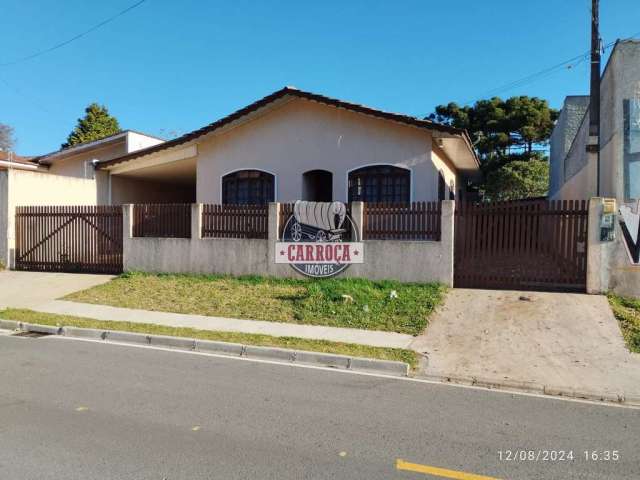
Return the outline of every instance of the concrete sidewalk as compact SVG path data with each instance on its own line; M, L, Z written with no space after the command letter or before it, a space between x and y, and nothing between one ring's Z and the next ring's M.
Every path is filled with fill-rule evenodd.
M0 274L0 309L9 307L16 308L31 308L35 306L67 295L76 291L90 288L107 282L115 277L111 275L83 274L51 272L30 272L2 270Z
M217 317L149 311L81 303L58 300L54 300L39 305L31 306L33 310L50 313L86 317L99 320L112 320L130 322L155 324L176 327L187 327L196 329L261 334L281 337L286 336L328 341L352 343L379 347L408 348L414 339L411 335L388 332L357 329L307 325Z

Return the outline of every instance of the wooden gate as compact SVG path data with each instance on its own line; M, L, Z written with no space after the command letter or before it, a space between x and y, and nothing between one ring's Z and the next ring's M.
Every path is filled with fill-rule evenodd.
M585 292L586 288L587 238L588 205L586 201L557 201L533 200L531 201L500 202L475 205L462 203L456 208L455 238L454 285L458 287L478 288L545 290L555 290Z
M102 273L117 274L123 270L122 244L123 232L122 207L117 206L25 206L16 208L16 237L15 266L17 270L64 272Z

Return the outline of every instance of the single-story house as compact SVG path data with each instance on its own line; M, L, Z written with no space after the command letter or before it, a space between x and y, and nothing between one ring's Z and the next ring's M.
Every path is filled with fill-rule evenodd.
M0 240L3 258L9 258L14 239L12 213L17 205L115 205L131 203L171 203L262 204L273 201L292 202L296 200L390 202L429 201L459 198L465 194L466 180L479 174L479 164L468 135L464 130L405 115L388 112L292 88L285 87L213 123L169 141L129 130L96 141L67 148L29 160L24 171L0 172L0 197L6 196L0 218L0 236L9 239L4 246Z
M40 165L47 165L51 174L91 176L88 160L95 158L96 179L109 185L98 189L107 193L98 202L111 204L164 202L193 203L264 203L272 201L290 202L300 199L322 201L336 200L343 201L400 202L451 199L464 194L464 178L477 174L479 165L467 133L462 130L409 116L387 112L286 87L209 125L167 142L144 140L151 144L119 155L92 150L90 156L61 151L36 159Z

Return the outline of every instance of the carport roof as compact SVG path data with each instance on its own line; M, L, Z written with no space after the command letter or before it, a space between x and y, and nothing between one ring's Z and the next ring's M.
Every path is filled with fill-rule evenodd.
M100 162L98 168L105 168L187 143L209 133L219 129L276 101L285 97L295 97L317 102L331 106L348 110L383 119L416 127L449 134L460 138L464 143L474 161L477 169L479 163L470 139L466 130L402 114L387 112L362 105L348 102L313 93L300 90L294 87L287 86L206 126L183 135L175 139L127 154L123 156L106 161Z

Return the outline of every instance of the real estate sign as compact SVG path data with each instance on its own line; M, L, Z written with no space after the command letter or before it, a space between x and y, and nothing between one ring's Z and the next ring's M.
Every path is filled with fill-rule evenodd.
M358 237L358 229L347 212L346 206L340 202L317 202L297 201L294 206L293 214L286 220L281 241L276 243L275 254L275 263L288 264L301 274L312 277L330 277L342 272L352 264L364 262L364 246Z

